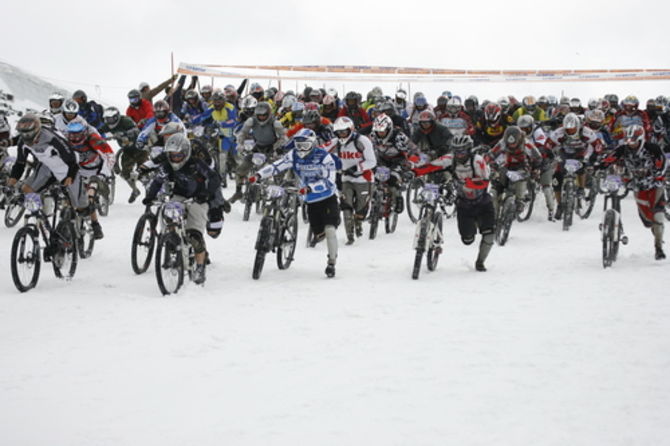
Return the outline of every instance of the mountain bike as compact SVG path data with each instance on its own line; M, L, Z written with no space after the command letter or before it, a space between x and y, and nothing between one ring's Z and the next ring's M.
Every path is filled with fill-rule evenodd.
M54 211L50 218L44 211L44 205L40 194L34 193L25 194L23 204L26 211L24 219L24 225L16 233L13 240L11 250L11 271L14 284L20 292L25 292L35 287L39 278L42 259L46 262L51 262L56 277L70 280L75 276L78 255L76 230L73 223L74 211L70 205L65 188L60 185L56 185L49 188L48 192L54 199L56 203L63 203L56 206L59 212Z
M157 229L158 221L164 205L168 200L173 186L171 182L162 187L152 204L146 206L145 211L139 218L134 230L131 249L131 264L133 271L137 274L141 274L147 271L150 265L155 248L157 236Z
M262 186L262 194L266 201L255 244L256 255L255 256L252 274L252 279L259 279L264 265L266 254L270 252L276 252L277 267L281 270L289 268L294 258L298 234L298 207L300 203L297 188L292 186L285 187L271 184Z
M390 186L389 182L392 174L391 169L383 166L378 166L375 172L375 178L376 182L373 194L371 198L368 220L370 224L369 233L369 239L373 240L376 236L380 220L384 219L385 232L388 234L394 232L397 226L398 218L398 214L396 211L396 198L400 192ZM399 199L403 200L401 194Z
M600 192L599 183L599 177L593 173L592 169L590 167L586 169L585 180L585 184L583 192L576 195L575 208L575 213L582 219L587 219L591 214L593 209L599 192Z
M621 219L621 213L620 202L628 193L629 189L620 175L612 174L606 176L599 186L601 193L605 194L604 201L604 214L600 225L602 248L602 260L604 269L610 266L616 261L620 243L624 245L628 244L628 237L624 234L623 225Z
M515 190L521 182L525 182L529 179L526 171L516 171L510 170L506 172L508 183L499 202L501 203L497 208L495 236L496 241L499 246L504 246L508 240L513 222L518 219L520 214L523 213L527 205L523 200L517 202ZM497 193L494 199L498 200Z
M564 167L565 173L561 190L561 204L563 207L563 218L562 228L564 231L568 231L573 222L573 216L575 212L576 204L576 193L577 187L576 182L577 172L581 169L583 165L581 161L573 159L567 159L564 163Z
M185 275L192 279L196 267L195 252L185 227L187 219L187 212L186 205L193 202L192 198L184 201L167 201L163 207L160 214L162 229L158 237L158 243L156 247L155 268L156 277L159 289L163 295L177 293L183 284Z
M541 187L539 183L533 176L529 176L526 180L526 190L524 196L520 202L520 206L524 206L517 213L516 218L518 222L523 222L529 220L532 214L534 206L534 203L538 194L541 190Z
M443 215L444 197L440 190L440 185L432 183L425 183L422 188L419 198L421 205L419 214L420 218L415 229L413 248L415 252L412 274L412 278L416 280L419 276L424 252L426 255L426 263L429 271L434 271L437 266L439 258L442 252L443 236Z

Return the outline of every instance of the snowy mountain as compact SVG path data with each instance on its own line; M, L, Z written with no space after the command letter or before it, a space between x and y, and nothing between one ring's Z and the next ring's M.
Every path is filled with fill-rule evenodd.
M4 111L8 116L17 115L29 109L40 111L48 107L48 97L55 92L60 92L67 97L71 95L67 90L15 66L0 60L0 113Z

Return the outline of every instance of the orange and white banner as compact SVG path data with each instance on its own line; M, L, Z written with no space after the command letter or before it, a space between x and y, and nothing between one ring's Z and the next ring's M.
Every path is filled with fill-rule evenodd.
M210 77L241 78L253 78L285 80L336 81L391 82L565 82L670 80L670 69L612 69L590 70L468 70L398 67L370 66L264 65L216 65L180 63L177 73ZM290 74L280 74L286 71Z

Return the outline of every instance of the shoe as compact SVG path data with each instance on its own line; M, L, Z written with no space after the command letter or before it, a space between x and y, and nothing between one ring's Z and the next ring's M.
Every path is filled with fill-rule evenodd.
M475 264L475 269L480 272L484 272L487 271L483 261L479 261L478 259Z
M140 191L136 189L134 190L133 190L128 200L128 203L133 203L137 198L140 194Z
M552 222L555 221L554 216L554 210L550 209L548 209L548 221Z
M199 285L204 283L206 279L205 270L205 265L203 264L197 264L193 276L193 281L194 283Z
M335 276L335 264L328 263L326 269L325 268L325 273L328 278L331 278Z
M655 248L655 259L658 260L662 260L666 258L666 256L663 250L662 251L662 247L657 245Z
M100 240L104 238L104 236L100 223L96 221L93 221L91 225L92 227L94 238L96 240Z
M347 242L344 244L348 245L352 245L353 244L355 240L352 234L351 236L347 236Z
M555 220L561 220L562 218L562 214L563 210L562 209L562 205L559 204L556 209L556 212L554 216Z
M362 221L360 220L356 220L355 225L355 232L357 237L362 237L363 235Z

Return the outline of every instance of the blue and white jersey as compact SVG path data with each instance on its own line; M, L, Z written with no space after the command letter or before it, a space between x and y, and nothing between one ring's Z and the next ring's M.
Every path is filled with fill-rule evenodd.
M180 119L174 113L170 112L167 121L162 123L158 122L155 117L150 118L147 120L145 125L137 138L137 142L139 142L143 145L147 145L152 135L157 138L159 134L161 129L167 124L171 122L175 122L179 124L185 134L186 131L184 125Z
M302 187L307 187L309 191L304 198L305 203L311 203L321 201L326 199L337 193L336 178L336 174L338 162L335 155L331 154L324 150L316 148L305 158L300 158L293 149L288 152L280 159L271 164L264 167L256 173L261 178L265 178L277 175L291 168L293 169L300 181Z

